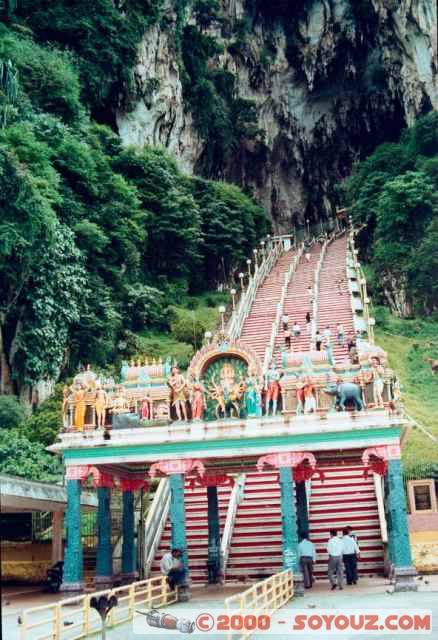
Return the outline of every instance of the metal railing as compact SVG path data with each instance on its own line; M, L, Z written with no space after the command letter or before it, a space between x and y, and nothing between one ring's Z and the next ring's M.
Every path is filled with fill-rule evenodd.
M245 475L241 474L236 480L230 496L221 544L222 569L225 577L225 574L229 555L232 536L233 534L235 521L238 507L242 500L244 495Z
M370 312L370 300L367 291L366 279L362 267L357 259L357 251L355 247L354 238L355 233L353 229L349 234L349 247L356 275L363 307L363 315L367 327L368 341L372 344L374 344L374 318L371 317ZM356 314L356 312L352 305L353 314Z
M75 596L49 604L24 610L21 617L20 640L79 640L99 632L102 626L101 618L95 609L90 606L90 599L104 595L108 597L115 596L118 602L117 606L110 610L107 620L107 627L113 627L131 621L137 607L148 608L156 608L176 602L178 598L178 592L169 590L166 576L161 576L154 578L135 582L125 586L84 595Z
M225 599L225 607L231 620L233 614L238 614L239 619L244 621L247 615L252 611L256 611L259 616L268 613L273 613L293 598L294 593L293 574L291 570L285 570L255 584L247 590ZM231 640L231 638L248 638L257 631L257 627L251 629L245 628L239 634L229 633L227 637Z
M313 288L313 304L312 309L311 332L311 350L315 349L316 334L318 327L318 301L319 297L320 277L322 266L328 245L331 239L326 239L323 244L317 266L315 270Z
M231 339L235 340L239 338L243 324L249 314L253 303L255 299L258 287L262 284L283 251L283 242L272 242L267 254L260 266L256 266L255 272L251 278L245 292L241 295L240 300L236 308L231 317L227 327L227 333Z
M158 549L170 508L170 487L168 478L162 478L155 493L154 498L148 512L144 525L144 561L143 574L146 578L150 575L151 567Z
M267 370L272 359L275 346L275 342L278 334L288 288L293 275L295 273L304 250L304 243L301 243L299 248L285 276L284 282L281 293L279 302L277 304L277 309L275 318L272 324L271 336L268 345L265 350L263 369L265 371Z

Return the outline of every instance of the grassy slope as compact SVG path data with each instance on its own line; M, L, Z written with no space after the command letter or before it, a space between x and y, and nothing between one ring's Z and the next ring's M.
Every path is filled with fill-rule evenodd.
M383 321L379 323L376 332L376 342L388 352L390 366L396 371L403 385L403 396L407 413L431 433L438 438L438 376L432 374L430 365L426 360L427 356L438 359L438 322L430 320L413 320L403 321L384 314ZM434 444L429 438L418 429L413 429L410 434L403 450L403 457L406 467L410 468L423 462L427 463L431 462L438 463L438 444Z

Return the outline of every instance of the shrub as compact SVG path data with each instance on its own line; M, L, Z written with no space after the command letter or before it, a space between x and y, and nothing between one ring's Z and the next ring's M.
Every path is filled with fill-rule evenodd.
M0 429L13 429L19 426L25 418L25 410L15 397L11 396L0 396Z

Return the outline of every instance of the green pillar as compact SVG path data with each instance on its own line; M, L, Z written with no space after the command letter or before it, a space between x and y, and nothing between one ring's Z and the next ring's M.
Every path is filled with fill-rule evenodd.
M122 576L124 580L132 580L137 577L136 564L136 549L134 536L135 532L134 511L134 492L131 490L124 490L122 496L123 503L122 524Z
M303 580L299 565L298 556L298 541L297 520L295 506L295 493L294 482L292 476L292 471L290 467L280 467L279 471L281 491L282 532L283 542L283 563L284 569L292 569L294 576L295 594L298 596L304 594L303 585Z
M393 567L393 577L396 591L409 591L418 590L414 580L416 573L415 569L412 564L412 559L410 546L408 522L406 507L406 500L403 481L402 463L399 458L389 459L387 476L388 490L388 499L387 506L389 513L389 522L390 526L388 539L390 548L390 557Z
M65 523L67 535L67 544L64 559L64 566L63 581L61 589L65 591L80 591L84 588L83 565L83 553L81 535L81 511L80 507L81 487L80 480L69 479L66 481L67 497L67 507L65 517Z
M306 488L306 484L304 481L295 484L296 492L297 517L298 535L308 534L309 529L308 514L307 499Z
M217 486L209 486L207 489L208 511L208 582L211 584L218 583L221 569L220 544L221 546L220 531L218 495Z
M112 586L113 579L112 556L111 525L111 513L110 508L111 490L107 487L97 487L98 502L97 521L97 534L96 565L96 574L93 582L100 587L107 587Z
M186 580L189 584L189 568L187 548L185 513L184 488L184 474L180 473L173 473L169 475L169 482L171 495L170 508L171 532L172 548L179 549L182 551L182 559L184 568L186 572ZM180 595L180 600L184 601L189 599L188 589L180 587L179 591Z

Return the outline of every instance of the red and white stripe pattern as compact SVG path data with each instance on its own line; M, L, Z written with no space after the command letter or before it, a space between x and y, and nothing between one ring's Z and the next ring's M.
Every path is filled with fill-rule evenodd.
M256 292L256 296L249 314L245 321L241 331L240 340L254 350L263 363L266 347L268 346L271 335L272 327L277 311L277 304L279 303L282 289L285 281L285 275L289 268L295 254L290 250L281 255L263 283Z
M207 562L208 552L208 512L207 489L203 487L197 487L192 490L188 486L186 481L185 490L186 531L191 582L196 585L206 584L208 580ZM171 528L170 517L168 517L161 539L160 544L152 565L151 578L160 574L160 562L162 557L171 547ZM227 512L231 490L230 486L219 486L218 492L220 528L222 534Z
M324 472L325 478L323 483L318 479L312 481L309 515L309 530L310 538L316 546L317 558L315 573L316 577L325 577L327 573L327 554L326 549L330 529L336 529L341 533L343 528L351 526L357 536L361 552L358 567L359 574L366 575L383 574L383 550L378 512L377 500L372 475L366 480L363 475L364 467L360 465L341 465L343 466L317 467Z

